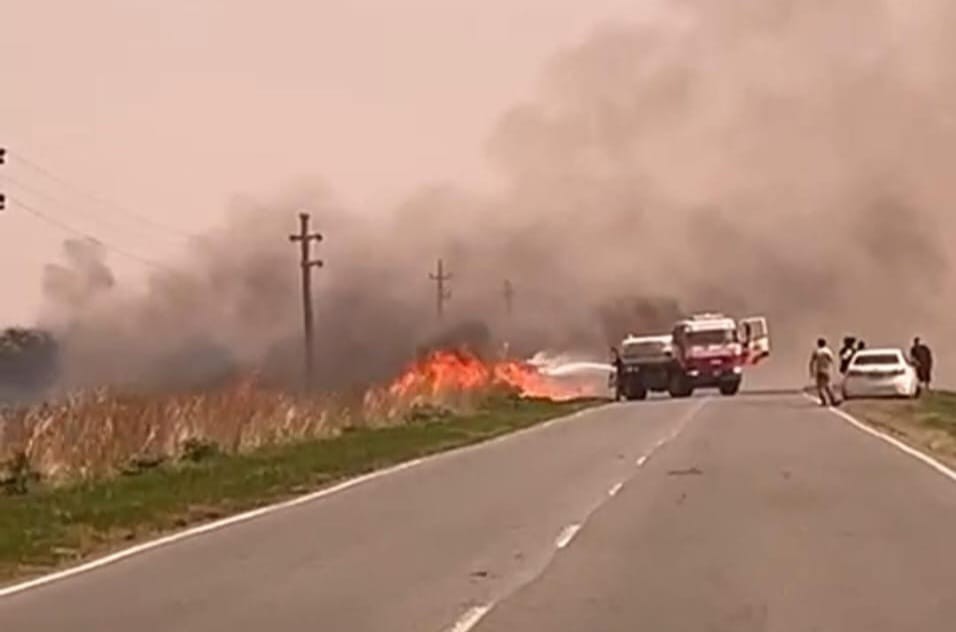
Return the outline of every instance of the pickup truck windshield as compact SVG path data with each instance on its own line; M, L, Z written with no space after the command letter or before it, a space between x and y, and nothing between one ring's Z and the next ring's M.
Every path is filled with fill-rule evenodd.
M664 343L652 341L645 342L633 343L625 345L623 352L624 356L630 358L651 357L664 355L667 346Z

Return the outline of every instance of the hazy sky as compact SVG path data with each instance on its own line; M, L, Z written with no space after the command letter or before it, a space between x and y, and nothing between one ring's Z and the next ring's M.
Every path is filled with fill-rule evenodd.
M633 14L637 3L626 0L256 0L3 0L0 4L0 84L0 142L14 152L0 176L4 190L49 215L138 254L162 261L176 256L179 242L142 224L112 216L84 196L47 179L16 160L22 154L57 175L143 215L187 231L199 231L217 223L230 196L239 193L267 194L301 178L324 178L350 207L379 207L424 181L448 179L477 184L486 178L481 145L497 114L534 91L541 64L557 50L581 40L598 24ZM0 324L31 320L38 303L42 265L58 257L59 243L68 233L44 224L10 204L0 219ZM112 257L120 272L136 275L140 266Z

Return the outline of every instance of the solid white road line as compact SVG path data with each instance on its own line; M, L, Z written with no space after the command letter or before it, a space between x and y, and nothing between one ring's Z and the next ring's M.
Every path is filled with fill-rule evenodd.
M951 480L956 481L956 471L929 455L888 434L880 431L843 410L831 407L827 410L856 428L893 446L908 455L924 463ZM802 393L804 398L819 405L818 399L808 393Z
M581 529L581 524L571 524L564 528L556 540L555 544L558 549L563 549L567 547Z
M481 449L527 434L539 431L557 424L573 420L601 410L604 406L586 409L514 432L474 444L401 463L385 469L375 471L346 480L340 483L302 496L194 527L136 545L79 565L23 582L0 588L0 598L8 597L22 592L80 575L171 544L204 534L220 530L274 513L316 501L373 480L415 467L427 461L433 461Z
M895 438L887 434L877 430L846 412L838 409L830 409L831 412L856 428L870 435L878 438L891 445L910 456L924 463L951 480L956 481L956 471L930 456Z
M219 530L263 516L317 500L323 497L335 494L368 481L414 467L425 459L416 459L393 467L353 478L331 487L286 501L194 527L134 546L71 568L0 589L0 598L8 596L88 572L152 550L203 534Z
M450 628L449 632L467 632L476 626L481 620L491 609L491 605L475 606L470 609Z
M618 483L609 490L608 494L612 497L617 495L623 487L624 483Z

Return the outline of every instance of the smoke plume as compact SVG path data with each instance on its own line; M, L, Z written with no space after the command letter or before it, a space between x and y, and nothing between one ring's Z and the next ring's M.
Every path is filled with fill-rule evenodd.
M944 0L927 0L916 7L901 0L686 0L663 4L637 22L603 26L581 45L558 53L544 70L538 98L504 112L484 147L501 177L497 191L471 192L451 184L419 190L381 218L343 210L325 187L293 190L272 200L234 202L225 229L205 236L174 272L157 271L146 294L128 294L115 286L97 251L84 250L50 273L48 319L60 336L71 383L129 382L170 388L215 380L239 370L255 370L275 380L294 380L301 362L298 255L288 241L298 211L308 209L327 239L319 249L328 266L318 273L315 292L320 382L327 388L349 388L386 377L414 353L446 333L435 319L429 272L441 256L454 276L446 323L481 322L464 330L489 345L506 340L523 353L544 347L598 353L627 331L655 333L683 311L718 310L741 316L759 312L769 317L777 353L773 364L803 370L803 352L817 335L856 334L872 344L902 344L919 333L944 352L956 348L946 337L953 306L952 204L956 186L948 170L956 161L956 41L949 34L956 8ZM506 278L515 286L514 310L509 316L501 293Z

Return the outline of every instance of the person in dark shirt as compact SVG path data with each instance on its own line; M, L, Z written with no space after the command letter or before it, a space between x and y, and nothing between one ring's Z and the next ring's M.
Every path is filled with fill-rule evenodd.
M916 368L917 376L922 389L929 391L932 379L933 357L931 350L919 337L916 337L910 352L911 358Z
M615 390L614 401L620 401L623 397L623 384L624 364L620 354L617 348L612 347L611 349L612 363L614 370L613 378Z
M856 341L855 337L848 336L843 339L843 345L839 353L839 358L840 362L839 367L840 373L844 375L847 373L849 365L853 358L856 352Z

